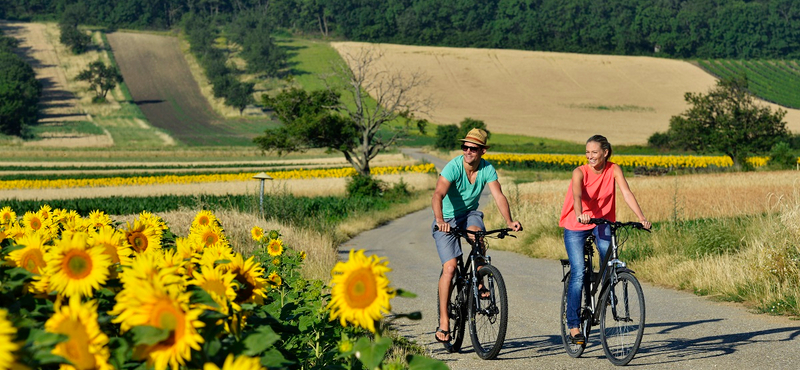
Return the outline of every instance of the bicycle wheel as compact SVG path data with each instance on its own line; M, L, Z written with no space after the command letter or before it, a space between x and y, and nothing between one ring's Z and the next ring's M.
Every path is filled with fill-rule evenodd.
M625 365L631 361L637 352L643 335L645 323L645 302L641 287L637 279L631 273L621 271L618 275L618 280L605 292L601 301L603 309L600 316L601 334L601 339L604 351L609 361L616 365Z
M560 311L561 325L561 336L566 352L572 357L577 358L581 356L585 349L587 340L582 344L573 344L569 338L569 331L566 317L567 295L569 285L570 273L567 273L564 283ZM582 320L581 325L581 332L584 332L584 327L587 325L587 320ZM579 302L579 307L583 307L583 294L581 294L581 299ZM585 331L588 335L588 330Z
M502 277L498 269L491 265L484 265L478 272L478 281L483 283L484 287L489 290L490 294L488 298L482 298L475 302L475 294L469 291L469 312L470 334L474 349L481 359L491 359L497 356L503 344L506 333L508 317L508 305L506 288Z
M459 279L457 274L451 283L452 287L448 301L448 308L449 322L451 334L451 340L449 345L444 345L448 352L456 352L460 351L464 337L466 318L466 294L464 294L464 285L455 282ZM437 318L440 318L438 292L437 288Z

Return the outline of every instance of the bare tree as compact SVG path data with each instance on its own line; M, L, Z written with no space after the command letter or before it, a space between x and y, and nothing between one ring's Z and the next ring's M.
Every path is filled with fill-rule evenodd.
M433 107L433 97L422 94L421 88L430 81L421 71L406 71L399 69L393 69L390 65L382 63L384 55L383 51L373 46L364 46L353 52L341 53L345 63L334 65L334 77L326 79L328 88L334 90L336 81L343 85L341 90L352 98L353 106L340 101L336 109L351 120L360 136L357 140L357 145L343 152L347 160L363 175L369 175L370 168L369 161L376 157L380 152L395 144L407 135L412 123L423 133L427 120L415 119L415 115L427 115Z

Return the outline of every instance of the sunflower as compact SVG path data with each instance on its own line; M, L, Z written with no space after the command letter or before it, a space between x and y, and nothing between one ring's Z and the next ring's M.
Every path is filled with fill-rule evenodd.
M130 324L128 320L135 312L127 309L131 302L140 302L140 291L159 291L174 296L183 293L185 285L183 279L176 274L177 267L165 268L163 254L150 252L138 255L130 266L124 266L120 278L124 288L116 296L116 304L109 314L116 317L112 322L121 323L121 330L126 331L130 329Z
M272 264L275 266L279 266L281 264L281 260L280 257L276 257L272 260Z
M26 234L17 240L15 243L26 247L12 251L6 258L14 262L17 267L21 267L32 273L41 274L45 268L47 264L44 258L48 248L40 233Z
M10 369L15 360L14 352L21 347L15 341L17 330L7 318L7 312L4 308L0 308L0 369Z
M55 313L45 322L45 330L50 333L67 335L69 339L56 345L51 354L64 357L73 365L63 364L59 368L63 370L80 369L114 369L108 362L110 353L107 346L109 341L108 337L100 329L98 322L97 303L93 301L82 304L79 297L73 295L67 305L56 304Z
M234 354L228 354L221 369L215 363L205 363L203 370L265 370L265 368L261 366L259 358L255 358L244 355L234 358Z
M92 295L92 291L101 287L107 280L112 259L104 253L104 248L100 246L91 246L87 243L88 233L64 231L61 239L56 241L55 245L45 257L46 264L45 274L50 275L50 288L65 296L70 297L77 295L88 297Z
M271 272L267 278L267 280L270 286L274 288L281 286L282 282L282 278L275 272Z
M136 253L142 253L150 249L161 249L161 238L160 229L156 226L141 220L134 220L133 226L129 221L127 224L127 229L124 231L126 239Z
M1 209L0 210L0 225L8 225L12 223L12 222L16 220L16 213L8 206L6 206Z
M198 286L208 293L211 297L220 307L215 310L227 315L229 313L228 306L229 302L233 302L236 297L236 293L234 289L235 285L233 281L235 277L234 273L224 272L219 269L215 269L208 266L202 266L200 272L195 271L193 274L193 279L190 284ZM238 305L234 304L234 309L239 310Z
M74 214L68 214L68 216L63 218L60 222L64 230L76 232L86 232L94 226L91 221L82 217L78 214L74 210L69 212L75 212Z
M267 246L267 251L269 255L274 257L279 256L283 253L283 249L282 240L280 239L271 239Z
M339 317L342 327L348 322L375 332L374 322L380 319L384 313L388 313L391 309L389 301L394 296L394 292L388 288L389 281L384 274L392 270L387 267L389 261L384 261L376 256L365 257L363 250L355 251L351 249L348 262L338 262L331 271L332 278L330 283L331 289L331 300L327 306L331 311L331 321Z
M205 225L203 226L199 226L191 231L188 237L193 240L193 241L206 247L219 245L228 247L229 243L221 227L216 225Z
M51 215L52 209L52 207L46 204L43 204L37 212L41 217L45 219L49 219Z
M105 226L111 225L112 221L109 215L104 212L100 210L95 210L90 212L88 218L95 229L99 229Z
M219 226L220 224L218 218L211 212L207 210L202 210L197 213L191 225L191 230L202 226Z
M229 247L217 245L204 248L200 256L199 260L194 261L203 266L208 266L214 268L219 264L226 264L230 262L234 257L234 253Z
M114 310L124 312L125 327L132 327L146 325L169 331L169 334L165 340L149 345L140 345L134 348L133 358L139 360L145 359L158 370L169 368L176 369L186 363L191 357L192 349L199 351L204 340L197 330L205 325L199 319L203 309L189 309L189 303L190 293L169 292L154 286L145 285L138 287L125 289L135 289L135 294L125 295L122 300L118 298ZM120 316L115 321L119 321Z
M42 230L48 228L53 222L43 217L41 214L28 211L23 216L22 224L25 228L27 232L36 231Z
M301 260L305 260L307 256L307 253L305 251L301 251L299 254Z
M154 229L159 238L162 236L164 231L168 229L168 227L164 221L160 217L156 216L151 213L147 211L142 211L139 215L139 220L143 223L148 225Z
M251 236L253 240L257 241L261 241L264 237L264 231L261 227L255 226L251 229Z
M93 232L89 234L88 244L95 247L101 247L105 255L109 257L111 261L110 271L113 277L117 275L117 266L128 266L132 264L133 260L132 256L133 252L126 239L124 234L112 226L108 225L102 225Z
M280 238L281 235L279 231L277 230L270 230L267 236L270 240Z
M266 287L267 281L263 277L264 271L260 264L255 261L253 255L245 261L241 255L237 253L233 257L229 263L224 265L219 265L223 270L232 272L239 287L236 293L235 303L240 304L248 302L260 302L262 298L266 297Z

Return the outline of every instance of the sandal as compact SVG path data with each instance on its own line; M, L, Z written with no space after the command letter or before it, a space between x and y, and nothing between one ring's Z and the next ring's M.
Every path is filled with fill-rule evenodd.
M585 342L585 338L583 334L582 333L578 333L578 334L574 336L571 334L569 334L569 339L572 344L579 345L583 345Z
M449 331L442 330L437 327L435 332L434 335L437 342L444 343L449 343L451 339ZM436 335L440 333L444 334L447 338L448 339L444 340L440 339L438 335Z

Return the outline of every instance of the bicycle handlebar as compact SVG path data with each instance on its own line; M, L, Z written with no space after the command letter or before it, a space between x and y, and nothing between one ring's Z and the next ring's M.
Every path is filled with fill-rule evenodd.
M516 238L516 236L508 233L515 230L508 228L504 228L485 231L484 230L474 231L466 229L462 229L457 227L452 227L449 233L455 235L466 236L466 234L472 234L478 236L487 236L493 234L498 234L495 238L502 239L508 236ZM433 227L435 231L439 231L438 224Z
M601 218L590 218L589 223L598 225L605 224L610 225L616 229L626 227L631 227L637 229L646 231L651 233L651 230L643 227L645 226L641 223L637 222L624 222L626 223L615 221L611 221Z

